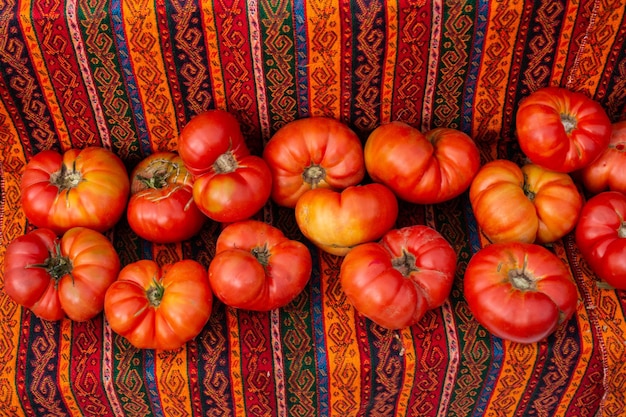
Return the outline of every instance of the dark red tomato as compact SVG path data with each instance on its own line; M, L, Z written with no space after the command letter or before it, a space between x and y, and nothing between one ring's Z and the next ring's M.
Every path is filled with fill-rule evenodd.
M618 191L626 194L626 120L614 124L610 141L608 148L596 159L590 164L582 170L581 175L583 183L586 189L592 193L596 194L603 191Z

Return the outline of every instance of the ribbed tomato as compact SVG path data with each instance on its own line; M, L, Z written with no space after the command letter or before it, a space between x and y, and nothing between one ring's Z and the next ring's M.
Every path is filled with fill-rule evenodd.
M613 124L613 128L608 148L596 159L581 171L581 177L584 185L587 190L595 194L608 190L626 193L626 120Z

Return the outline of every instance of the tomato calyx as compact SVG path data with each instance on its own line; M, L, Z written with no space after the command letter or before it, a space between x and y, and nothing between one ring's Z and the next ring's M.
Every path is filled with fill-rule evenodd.
M76 166L75 161L70 171L65 164L62 164L60 169L54 172L50 176L50 183L55 186L59 189L59 193L62 191L69 190L76 187L83 181L83 177L80 171L76 170Z
M267 244L262 245L264 246L260 246L254 247L251 251L251 253L264 268L266 268L269 264L269 260L271 256L271 254L267 246Z
M392 264L393 268L400 272L404 277L408 277L414 272L420 271L416 266L416 259L414 255L410 253L405 250L402 251L402 256L398 257L392 259Z
M565 113L560 114L560 118L566 133L569 134L577 127L577 121L576 117L571 114Z
M326 172L324 168L317 164L311 164L303 171L302 175L303 179L306 183L310 184L312 188L315 188L322 180L326 176Z
M159 307L161 303L165 291L165 287L161 284L162 283L155 278L157 277L153 277L153 282L151 286L146 290L146 296L151 307Z
M536 193L532 190L531 190L529 185L528 184L528 178L527 174L523 173L524 180L523 191L525 196L532 202L535 198L536 197Z
M26 268L39 268L44 269L49 276L55 281L55 287L61 278L71 273L73 269L72 263L69 257L61 255L60 245L56 242L54 249L49 252L49 256L41 263L27 265Z
M227 151L219 156L215 161L213 165L214 171L218 174L225 174L233 172L238 168L237 160L232 151Z
M533 275L526 270L528 260L525 256L524 261L522 268L513 268L508 271L508 278L512 286L516 289L522 291L535 291L537 287L536 286L536 282Z

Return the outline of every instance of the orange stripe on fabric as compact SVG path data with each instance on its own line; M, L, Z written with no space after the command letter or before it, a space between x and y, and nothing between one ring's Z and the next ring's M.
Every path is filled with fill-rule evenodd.
M208 57L208 67L212 83L213 100L217 109L227 110L227 104L225 86L219 53L218 34L217 27L215 22L213 1L207 1L202 3L202 10L204 30L204 34L206 42L206 49Z
M2 100L0 100L0 141L3 145L4 151L0 153L2 184L2 191L0 213L0 259L4 260L7 245L15 238L22 234L26 228L26 220L19 201L21 175L26 164L24 153L18 134L10 118ZM4 267L0 265L0 308L3 318L0 322L0 409L10 414L17 415L24 415L18 395L18 391L15 387L18 364L17 354L20 334L20 323L22 319L22 308L18 305L3 291L4 285Z
M389 123L392 119L392 106L394 90L394 82L397 52L398 45L399 29L398 6L397 1L389 1L385 2L387 19L385 27L386 31L385 37L386 41L385 50L385 56L383 72L383 78L381 88L381 115L380 120L381 124Z
M228 338L230 357L230 381L233 404L233 417L247 417L246 412L242 366L242 362L241 343L237 310L226 306L226 313L228 334Z
M35 67L38 77L38 82L44 94L45 100L55 127L58 141L63 151L70 149L72 144L67 126L62 116L61 107L55 94L55 89L51 82L52 76L48 71L40 46L40 43L34 29L34 24L31 12L32 6L35 2L27 1L19 2L20 9L19 12L22 31L27 48L31 57L31 61Z
M327 116L339 119L340 113L341 85L340 81L341 71L341 61L343 57L343 49L340 43L342 28L340 10L335 2L314 0L306 2L308 52L309 60L308 60L310 116Z
M133 66L133 73L136 78L152 149L156 151L163 150L175 150L177 145L178 130L176 118L176 112L173 105L174 101L168 83L163 56L160 48L156 10L152 3L145 0L139 1L123 2L123 17L126 38L129 44L129 58Z
M187 368L189 360L186 347L182 347L184 348L172 351L157 352L155 360L155 373L158 383L159 396L165 416L190 416L193 414L189 379Z
M395 335L400 342L402 347L400 353L404 358L404 370L401 389L400 387L396 409L396 416L409 416L408 406L410 402L411 394L414 387L418 359L416 351L414 341L419 339L414 339L413 334L410 327L399 330Z
M68 319L61 320L58 355L58 386L68 412L73 416L80 416L83 414L77 402L73 392L71 373L72 349L72 321Z
M361 361L357 339L356 330L355 310L351 306L341 288L339 280L339 270L341 258L320 252L320 270L323 275L321 279L322 284L324 333L327 337L327 346L328 376L330 389L329 396L329 415L347 417L358 414L361 399Z

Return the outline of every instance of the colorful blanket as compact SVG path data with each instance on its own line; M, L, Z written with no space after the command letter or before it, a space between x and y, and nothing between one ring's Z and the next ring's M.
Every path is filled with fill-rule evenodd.
M20 176L27 161L38 151L95 145L111 149L131 167L151 152L176 149L178 132L193 115L210 108L227 109L239 119L252 152L258 154L274 132L290 120L317 115L332 116L350 125L363 139L380 123L401 119L423 130L438 126L456 127L470 134L479 145L483 162L497 158L524 159L515 140L515 107L521 99L541 86L557 85L585 93L602 104L613 122L626 117L626 8L622 0L492 1L465 2L452 0L290 1L67 1L8 0L0 5L0 142L1 146L0 263L8 242L32 229L20 206ZM398 225L427 224L439 230L459 255L457 278L449 300L412 327L398 331L386 330L357 314L347 301L337 280L341 259L310 247L315 264L308 287L289 306L266 313L236 310L217 303L203 333L177 351L137 350L111 330L102 314L85 323L43 321L16 304L3 293L3 271L0 266L0 416L606 416L626 416L626 292L598 288L596 278L582 259L570 234L550 247L571 269L580 294L577 314L543 342L524 346L492 337L473 317L463 297L463 274L469 258L484 245L466 195L453 200L436 206L402 204ZM191 257L208 267L221 225L209 222L199 236L179 244L157 245L140 240L123 220L109 235L125 265L141 258L164 263ZM291 210L268 204L258 217L301 239Z

